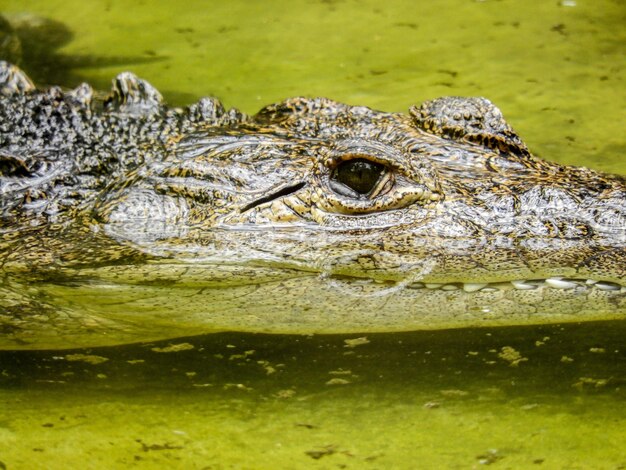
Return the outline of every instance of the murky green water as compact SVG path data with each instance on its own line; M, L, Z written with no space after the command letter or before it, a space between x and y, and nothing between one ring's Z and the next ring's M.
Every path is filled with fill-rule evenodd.
M491 463L503 468L623 468L626 463L624 449L626 384L624 371L626 323L576 325L512 329L466 330L368 336L369 343L349 347L354 337L326 336L309 337L221 334L179 341L189 349L177 352L155 352L165 344L74 352L3 353L0 435L2 461L10 468L313 468L472 468Z
M178 352L162 352L170 343L68 352L0 353L0 469L53 468L479 468L626 468L626 323L616 323L371 335L360 345L345 341L361 335L308 337L221 334L177 341L191 346ZM319 95L389 111L405 111L410 105L441 95L483 95L494 101L536 154L558 161L626 173L624 132L626 7L623 1L399 1L387 2L326 0L322 1L134 2L108 1L70 2L1 1L2 13L30 13L62 22L46 31L46 42L31 36L21 65L40 82L72 86L86 80L103 89L118 72L129 69L154 83L172 104L186 104L206 94L219 96L226 104L252 113L263 105L292 95Z

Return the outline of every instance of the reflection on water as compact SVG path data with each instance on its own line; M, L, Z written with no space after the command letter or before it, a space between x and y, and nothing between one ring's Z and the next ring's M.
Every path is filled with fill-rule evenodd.
M0 353L0 468L450 468L472 468L492 464L512 468L625 468L626 323L615 323L394 334L309 337L220 334L156 344L76 351ZM66 2L6 0L3 9L10 19L23 12L50 20L44 35L22 33L22 64L38 82L73 86L82 79L105 89L115 74L130 68L156 85L171 103L182 105L210 93L249 113L290 95L320 95L390 111L401 111L418 102L441 95L484 95L493 100L536 153L555 160L625 173L623 25L626 13L622 2L469 1L415 2L336 1L208 2Z

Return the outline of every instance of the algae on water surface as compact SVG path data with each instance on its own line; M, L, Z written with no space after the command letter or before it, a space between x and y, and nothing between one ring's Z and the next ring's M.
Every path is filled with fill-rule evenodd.
M0 381L0 459L10 468L73 468L88 463L87 468L345 468L472 468L498 462L509 468L618 468L626 464L623 445L626 418L624 322L600 324L463 330L368 335L367 341L357 336L282 336L239 334L218 334L156 344L96 349L80 355L73 351L0 353L3 371Z
M222 334L142 346L80 351L0 353L0 468L277 468L471 468L491 464L515 468L624 468L626 351L624 323L410 333L394 335L311 337ZM626 173L624 130L626 11L623 1L497 1L443 0L439 2L348 0L251 2L242 0L199 2L42 1L4 0L1 10L10 20L28 22L37 17L58 21L44 36L33 35L22 66L41 83L74 86L85 80L104 90L119 71L131 70L155 85L172 104L183 105L210 94L251 114L266 104L294 95L322 96L388 111L406 111L410 105L442 95L483 95L496 103L533 151L545 158L621 173Z

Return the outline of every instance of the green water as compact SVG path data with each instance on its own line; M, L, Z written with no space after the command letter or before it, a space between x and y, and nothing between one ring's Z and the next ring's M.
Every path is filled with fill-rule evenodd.
M370 335L359 346L345 341L362 335L307 337L221 334L173 342L191 345L177 352L162 352L170 343L68 352L0 353L0 468L186 468L209 469L254 468L479 468L486 464L499 468L626 469L626 323L615 323ZM561 2L554 1L341 1L222 1L218 2L0 1L0 10L12 19L24 12L62 22L45 34L46 42L32 40L21 65L39 82L73 86L85 80L104 90L121 70L132 70L158 87L170 103L181 105L212 94L250 114L264 105L294 95L319 95L388 111L403 111L413 104L441 95L483 95L495 102L534 152L547 159L625 174L626 88L625 84L626 4L621 0Z
M355 337L325 336L308 337L222 334L178 341L189 349L169 353L153 351L169 344L108 348L77 352L3 353L0 432L1 460L10 468L287 468L477 468L488 463L504 468L619 469L626 465L624 450L626 424L625 347L626 323L430 332L368 336L369 343L348 347Z

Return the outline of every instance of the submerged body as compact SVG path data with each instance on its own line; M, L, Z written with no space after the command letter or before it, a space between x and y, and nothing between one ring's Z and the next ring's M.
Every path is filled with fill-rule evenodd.
M409 114L384 113L322 99L295 98L267 107L251 118L235 110L225 111L216 99L205 99L185 109L165 108L157 90L128 73L117 76L110 98L99 102L86 84L65 94L58 89L38 91L21 71L3 62L0 69L0 349L33 349L109 345L229 330L283 333L355 333L617 319L626 319L626 184L624 178L551 163L533 157L493 104L482 98L440 98L411 109Z

